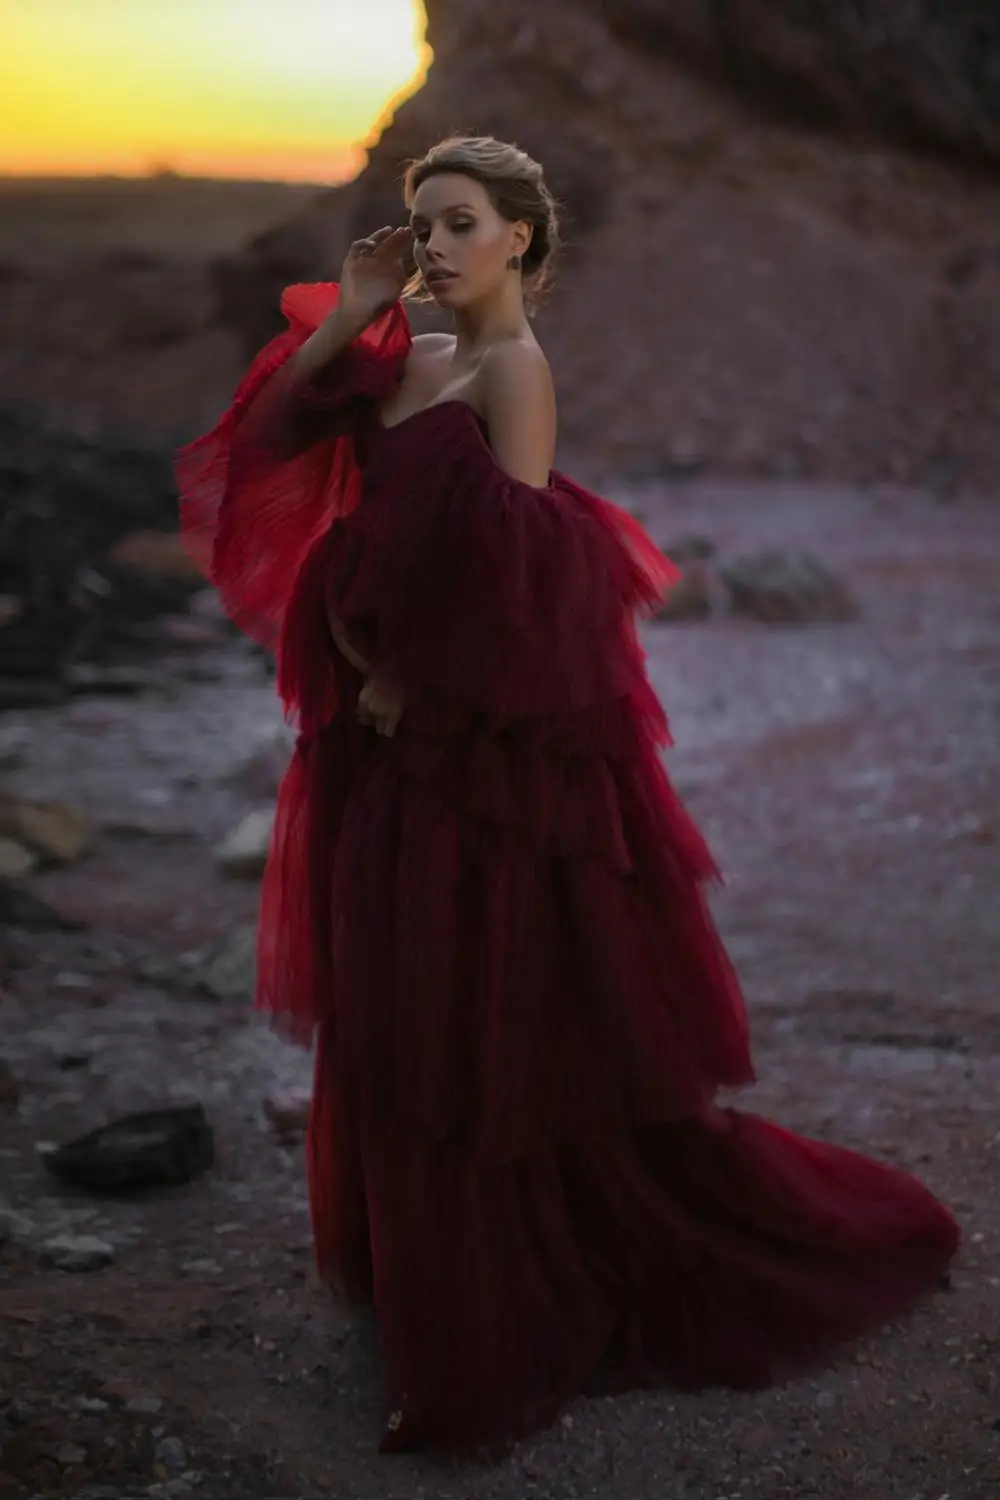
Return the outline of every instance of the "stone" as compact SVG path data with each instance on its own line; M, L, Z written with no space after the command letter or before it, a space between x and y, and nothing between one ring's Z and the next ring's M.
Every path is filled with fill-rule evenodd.
M819 560L804 552L775 550L761 552L736 558L721 567L718 574L729 595L732 612L766 623L781 624L801 624L845 621L856 617L857 607L846 586Z
M61 1466L65 1467L83 1464L87 1458L87 1451L78 1444L67 1443L60 1446L55 1453L55 1460Z
M136 696L148 690L152 680L150 670L142 665L130 664L98 664L82 662L70 665L64 673L64 680L72 694L79 696L91 694L101 696Z
M161 1398L153 1396L136 1396L127 1400L125 1404L125 1411L137 1415L156 1415L161 1412L164 1404Z
M29 763L31 738L30 732L25 726L18 724L0 725L0 771L8 771L20 769Z
M301 1133L307 1128L311 1102L311 1094L305 1091L297 1091L279 1096L269 1096L264 1099L262 1108L265 1116L279 1137L292 1137Z
M270 809L262 809L248 813L214 851L216 862L228 874L243 878L258 878L263 874L269 850L274 821L274 812Z
M83 811L65 803L31 801L0 794L0 836L14 841L45 860L62 864L75 861L87 850L91 836L91 821Z
M202 1105L196 1104L129 1114L45 1154L42 1161L49 1172L60 1179L98 1191L115 1193L139 1190L153 1186L174 1186L184 1184L211 1167L215 1157L214 1136Z
M34 1224L28 1217L12 1209L0 1206L0 1245L6 1242L27 1246L35 1239L36 1233Z
M52 1238L43 1244L41 1254L42 1262L56 1269L70 1273L87 1273L102 1269L114 1263L115 1255L113 1247L105 1241L93 1236L78 1236L67 1234Z
M195 585L203 582L202 575L186 553L178 535L174 533L145 530L137 530L127 534L115 544L108 554L108 560L115 565L143 574L180 580Z
M168 1436L159 1440L156 1445L154 1455L157 1462L163 1464L168 1470L177 1471L183 1470L187 1463L187 1453L184 1445L178 1437Z
M7 926L33 931L78 931L83 924L65 917L49 904L12 881L0 879L0 927Z
M22 1091L21 1085L8 1064L0 1058L0 1106L7 1105L15 1105L20 1102Z
M257 933L255 925L249 924L237 929L205 958L192 976L192 981L217 1001L250 1000L254 994L256 979L256 955Z
M0 878L13 879L20 879L34 872L38 867L39 861L36 855L13 840L5 837L0 837Z
M707 618L712 612L711 574L703 564L697 561L685 563L680 579L666 592L662 604L652 618L656 623L676 623Z

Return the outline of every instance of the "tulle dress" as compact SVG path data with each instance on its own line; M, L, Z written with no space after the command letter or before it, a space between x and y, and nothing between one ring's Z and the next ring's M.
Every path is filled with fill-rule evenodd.
M236 623L278 654L278 688L300 734L280 795L260 914L257 1002L286 1034L317 1047L307 1166L318 1264L327 1282L376 1306L390 1407L401 1412L384 1444L454 1447L517 1435L551 1420L574 1393L642 1385L754 1387L792 1373L906 1308L941 1279L958 1245L955 1219L908 1173L717 1104L718 1093L753 1079L744 1001L704 900L716 865L662 768L668 725L646 675L635 617L663 595L673 571L632 517L554 472L543 489L512 480L496 463L480 417L460 400L443 401L387 429L378 410L398 384L412 340L398 303L305 387L292 391L285 363L336 303L335 284L289 287L282 300L289 327L257 357L217 427L177 455L184 535ZM363 680L332 643L331 625L405 694L406 712L392 739L360 724L353 711Z

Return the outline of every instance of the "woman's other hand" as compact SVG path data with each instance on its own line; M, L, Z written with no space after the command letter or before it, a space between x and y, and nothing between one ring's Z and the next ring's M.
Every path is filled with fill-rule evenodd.
M358 695L357 714L360 722L371 726L381 735L392 737L395 733L401 718L404 706L402 696L398 689L376 676L371 676Z

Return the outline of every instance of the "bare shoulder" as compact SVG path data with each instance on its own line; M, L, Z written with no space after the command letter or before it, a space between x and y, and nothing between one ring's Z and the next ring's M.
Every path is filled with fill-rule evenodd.
M482 381L485 413L491 446L499 463L511 477L536 486L544 486L548 481L554 457L556 434L556 404L553 378L545 355L534 340L511 340L496 344L483 356Z
M416 335L412 338L411 357L416 357L417 361L430 360L439 355L454 352L456 341L454 334L442 333L425 333Z
M510 390L522 391L536 400L543 397L554 402L554 384L549 364L540 346L532 340L508 339L493 345L483 357L482 369L488 388L498 395Z

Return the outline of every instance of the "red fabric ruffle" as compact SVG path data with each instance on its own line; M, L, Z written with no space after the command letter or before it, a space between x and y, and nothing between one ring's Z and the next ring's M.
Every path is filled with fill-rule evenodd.
M225 608L237 625L268 649L277 649L301 566L315 540L328 532L333 519L350 513L361 496L361 477L355 442L359 414L368 402L384 399L398 383L412 342L407 321L398 303L373 324L318 378L296 388L289 378L289 360L336 306L339 289L335 284L289 286L281 301L289 326L260 352L237 388L229 408L211 431L179 451L174 464L180 496L181 535L188 553L218 589Z

